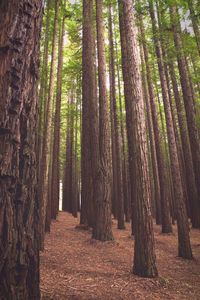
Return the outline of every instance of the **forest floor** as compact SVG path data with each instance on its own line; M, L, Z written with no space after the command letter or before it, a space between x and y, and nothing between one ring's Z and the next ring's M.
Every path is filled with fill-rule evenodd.
M121 231L116 229L116 221L113 220L113 230L115 241L102 243L91 239L91 232L74 228L78 225L78 220L73 218L69 213L60 212L57 220L52 223L51 234L46 234L45 245L45 250L41 254L41 291L43 300L52 299L58 300L67 299L86 300L95 299L102 300L147 299L151 300L156 299L200 299L200 230L191 230L191 240L194 257L195 259L191 261L181 259L177 257L177 234L174 227L174 234L168 235L160 234L160 226L154 226L155 233L157 264L159 272L159 277L155 279L147 279L138 277L132 274L131 270L133 258L133 247L134 241L130 234L130 224L126 224L126 230Z

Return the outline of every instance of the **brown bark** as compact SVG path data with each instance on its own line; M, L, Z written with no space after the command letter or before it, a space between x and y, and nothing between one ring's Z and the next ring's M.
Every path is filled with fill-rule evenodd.
M16 300L19 299L40 299L39 282L39 251L38 242L39 238L38 231L38 207L39 203L36 193L37 176L36 171L36 141L37 91L38 68L39 52L39 44L42 15L42 1L35 0L31 1L16 0L6 1L2 0L0 4L0 96L0 204L0 298Z
M83 5L83 41L82 64L83 69L82 88L83 97L82 98L82 124L81 147L81 214L80 223L94 227L95 220L94 219L94 203L96 195L96 190L94 193L94 183L99 152L98 131L98 115L97 104L96 81L95 51L95 44L93 28L93 0L84 0Z
M37 123L38 127L37 138L37 159L38 167L37 165L38 178L40 178L41 163L42 147L42 139L44 130L44 126L46 110L46 100L48 92L47 87L48 89L48 60L49 40L49 33L50 13L50 0L48 0L47 3L46 13L45 36L43 55L42 65L40 77L40 81L39 102L39 106Z
M96 15L97 37L98 63L98 71L99 93L99 156L97 162L95 185L96 198L95 201L95 225L93 229L93 238L103 241L112 240L113 238L112 232L111 213L111 185L110 162L109 163L110 155L110 134L109 121L108 104L108 100L106 88L106 68L104 38L103 10L103 0L96 0Z
M54 87L55 74L56 54L56 41L58 22L59 0L56 0L55 5L54 27L52 45L52 57L50 74L49 85L49 91L46 108L46 117L45 128L43 138L43 148L42 152L41 171L39 185L40 208L40 214L41 230L40 228L41 236L41 249L45 248L44 247L44 231L45 227L46 209L47 204L48 182L48 163L50 152L51 127L52 115L52 106Z
M199 134L195 118L195 110L194 103L193 94L190 82L190 80L187 68L187 62L185 58L181 37L181 30L179 21L178 14L176 7L172 5L170 9L171 20L174 38L174 42L176 50L180 78L183 95L184 103L186 114L190 143L192 154L193 163L195 175L196 184L198 191L198 196L200 199L200 151ZM199 203L200 206L200 200Z
M155 143L156 151L158 167L160 187L161 214L162 229L162 233L168 233L172 232L172 228L171 224L169 206L169 198L168 187L166 183L167 181L167 168L164 156L161 147L161 136L159 128L158 119L158 115L155 101L155 97L152 76L152 72L150 68L148 50L146 43L145 36L144 28L142 23L140 19L140 26L144 56L146 67L146 73L149 93L149 97L152 115L153 129L154 127Z
M152 27L155 47L160 78L163 98L166 121L168 142L172 175L172 178L174 186L174 190L176 209L177 222L178 230L178 244L179 242L178 250L178 255L184 258L191 259L192 257L192 252L190 243L189 232L189 228L186 211L184 195L182 185L180 169L177 148L174 131L172 117L170 104L164 67L163 60L163 56L160 43L158 39L158 33L152 0L149 0L149 10L152 22Z
M60 186L60 166L59 162L60 152L60 113L61 107L62 85L62 80L63 58L63 46L64 36L65 28L64 30L65 22L65 16L64 16L62 21L60 37L59 44L58 57L57 78L57 85L56 102L56 106L54 122L54 131L53 146L52 165L51 192L51 197L53 204L54 208L52 212L52 218L56 218L58 212L59 206L59 200L60 192L59 194Z
M129 184L128 166L125 146L126 140L126 133L123 116L122 102L121 81L120 70L119 59L118 57L119 55L117 42L116 31L114 26L115 39L116 57L117 64L116 62L117 72L117 77L118 83L117 81L118 87L119 104L120 112L120 123L121 143L122 164L123 184L123 189L124 205L124 209L126 222L130 222L131 208L131 204Z
M122 58L125 96L126 114L129 155L129 162L131 186L131 194L134 207L134 228L135 238L134 261L134 265L133 272L139 276L148 277L153 277L157 276L156 260L155 255L154 242L153 227L150 206L150 193L148 167L148 161L145 123L144 106L140 73L140 63L139 51L137 43L136 28L134 21L132 7L132 0L119 1L119 9L120 31L122 51Z
M186 121L185 117L185 113L180 94L178 88L173 62L169 62L169 68L172 82L177 111L178 119L179 126L183 152L185 166L186 176L186 181L188 194L188 198L191 211L190 210L191 216L192 226L197 229L200 225L200 212L198 204L198 196L195 179L192 157L189 139L188 134L188 130Z
M116 96L116 90L115 71L114 50L113 31L112 22L113 24L112 12L111 3L109 6L109 34L110 56L110 97L111 105L113 113L112 117L113 119L114 130L113 135L114 133L113 143L115 144L116 158L115 156L116 162L115 160L116 168L116 177L113 178L114 182L114 186L116 186L116 190L117 209L118 229L125 229L124 218L124 206L123 183L122 172L121 151L119 125Z
M156 214L156 224L161 224L161 212L160 191L160 183L159 178L158 167L156 151L155 137L153 125L152 115L150 103L146 76L145 71L145 67L144 56L141 48L140 53L141 51L142 71L142 75L143 89L144 97L146 105L147 117L148 130L150 143L151 154L152 168L153 174L154 194ZM170 219L166 220L168 221L170 225ZM163 212L166 214L166 211ZM169 215L169 210L168 213Z

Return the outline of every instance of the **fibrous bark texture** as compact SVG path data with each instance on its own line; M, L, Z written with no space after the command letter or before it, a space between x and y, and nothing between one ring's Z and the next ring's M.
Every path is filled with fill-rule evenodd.
M35 150L36 138L37 80L38 74L39 40L42 12L42 1L38 0L34 0L30 1L26 0L4 0L0 2L0 33L0 104L0 299L40 299L39 286L39 261L38 238L38 203L36 195L36 159Z

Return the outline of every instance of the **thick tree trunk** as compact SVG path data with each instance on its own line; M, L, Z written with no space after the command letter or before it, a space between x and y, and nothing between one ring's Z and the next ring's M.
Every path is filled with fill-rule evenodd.
M135 243L134 256L134 265L133 272L140 276L149 277L153 277L157 276L156 260L155 255L153 228L150 205L150 192L148 168L148 161L146 137L144 106L140 73L140 60L139 51L137 43L136 28L134 22L132 6L132 0L119 1L119 8L120 30L122 50L122 56L124 83L126 111L129 154L130 177L131 183L131 194L133 199Z
M36 141L37 91L39 44L42 13L42 1L36 0L31 1L15 0L6 1L2 0L0 4L0 97L0 172L0 287L0 299L10 299L14 300L21 299L40 299L39 284L39 243L38 227L39 217L38 207L39 203L37 199L36 192L37 177L36 170Z
M94 191L94 183L98 160L99 151L98 132L98 110L96 87L96 77L95 54L95 44L93 28L93 0L84 0L83 5L83 41L82 64L83 69L82 88L83 93L82 104L82 125L81 148L81 213L80 224L94 226L95 221L94 216L94 203L96 195L96 191Z
M106 88L106 68L104 38L103 10L103 0L96 0L96 15L97 37L98 63L99 96L99 158L97 162L96 176L95 181L96 194L95 205L95 225L93 231L93 238L103 241L112 240L113 238L112 232L111 211L111 185L110 162L109 163L110 155L110 132L109 123L108 100Z

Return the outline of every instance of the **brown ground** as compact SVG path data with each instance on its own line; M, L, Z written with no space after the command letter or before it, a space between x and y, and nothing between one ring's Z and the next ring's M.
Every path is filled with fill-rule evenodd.
M74 228L79 222L69 214L61 212L57 221L53 222L51 233L46 235L45 250L41 255L41 288L43 299L56 299L60 300L65 299L87 300L94 299L102 300L143 299L200 299L200 231L196 230L191 230L191 239L194 257L194 261L188 261L177 257L177 235L161 235L159 226L155 226L155 233L157 262L159 273L159 278L155 279L146 279L135 276L131 273L132 260L133 256L133 240L130 236L130 225L127 225L127 229L123 231L116 230L116 221L113 222L113 230L115 238L115 242L105 242L103 243L91 240L91 233Z

